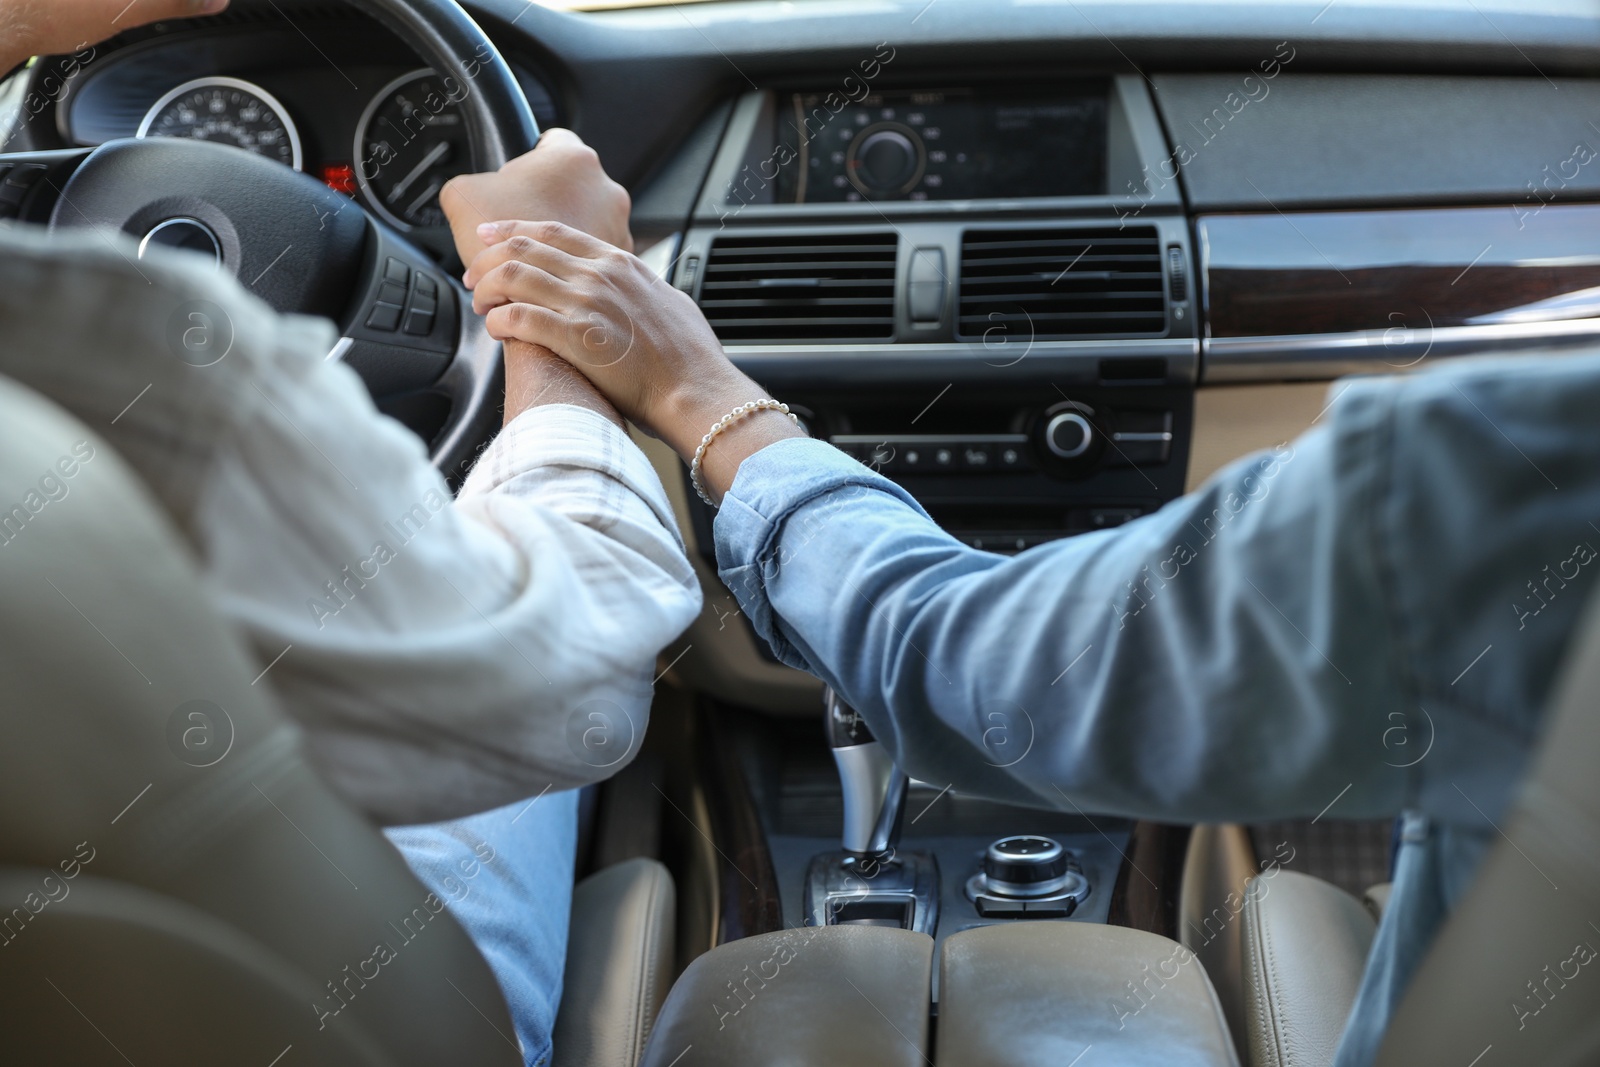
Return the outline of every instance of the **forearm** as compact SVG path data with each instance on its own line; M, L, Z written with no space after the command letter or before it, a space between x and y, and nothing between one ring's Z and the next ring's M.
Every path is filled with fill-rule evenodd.
M1336 504L1316 496L1336 480L1332 454L1314 448L1271 471L1235 468L1207 490L1126 528L1064 541L1009 559L968 549L944 534L881 480L819 482L811 497L802 450L785 444L748 460L717 521L725 578L762 630L776 634L790 661L819 673L860 709L912 775L1009 799L1160 818L1239 818L1265 811L1307 807L1312 815L1362 771L1344 810L1382 813L1397 808L1405 776L1381 764L1380 736L1399 696L1390 661L1370 653L1382 640L1376 576L1331 523ZM1339 614L1363 620L1360 627L1337 624Z
M34 56L74 52L125 30L161 19L215 14L227 7L228 0L55 0L0 0L0 76Z

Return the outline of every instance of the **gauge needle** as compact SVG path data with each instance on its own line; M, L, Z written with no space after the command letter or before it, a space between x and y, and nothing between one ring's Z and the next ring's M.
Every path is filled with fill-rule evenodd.
M404 214L408 219L414 217L418 211L439 194L444 184L436 178L426 188L423 193L416 198L414 202L405 209Z
M390 204L396 202L409 190L411 186L431 168L443 159L450 149L449 142L440 141L409 174L393 187L389 197Z

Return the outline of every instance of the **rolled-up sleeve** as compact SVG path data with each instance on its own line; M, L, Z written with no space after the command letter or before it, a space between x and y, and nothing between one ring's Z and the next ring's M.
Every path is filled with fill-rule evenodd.
M8 326L0 371L48 395L109 440L142 478L194 550L216 605L250 643L286 711L304 730L307 755L333 786L382 823L415 824L465 815L607 777L636 755L647 726L656 656L698 613L701 597L659 479L621 428L590 410L559 405L534 408L517 417L482 454L457 501L412 432L379 413L353 370L326 358L337 337L325 321L276 315L233 283L176 258L135 262L125 246L86 236L45 239L22 233L5 237L17 254L0 257L0 319ZM172 343L193 320L224 333L229 342L217 361L196 367Z

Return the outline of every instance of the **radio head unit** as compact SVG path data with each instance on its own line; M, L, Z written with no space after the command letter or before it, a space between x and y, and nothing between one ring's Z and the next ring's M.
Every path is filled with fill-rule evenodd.
M1100 78L1020 91L1011 89L881 90L853 100L836 92L800 92L781 95L774 118L772 158L777 164L775 203L804 204L874 201L1103 196L1107 194L1108 83Z

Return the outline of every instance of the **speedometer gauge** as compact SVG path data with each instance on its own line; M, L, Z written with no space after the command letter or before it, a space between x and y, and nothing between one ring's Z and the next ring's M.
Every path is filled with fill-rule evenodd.
M137 131L137 137L176 137L215 142L239 147L299 170L302 165L302 149L298 131L282 105L261 87L239 79L224 77L206 77L182 84L161 97L147 113Z
M384 88L369 105L358 124L355 147L357 181L369 205L386 220L402 228L437 227L447 224L438 199L441 189L452 178L472 170L470 143L459 101L445 89L446 80L426 69L403 76Z

